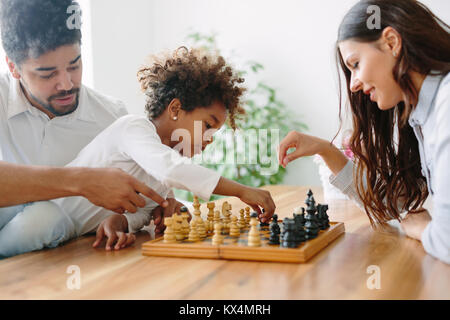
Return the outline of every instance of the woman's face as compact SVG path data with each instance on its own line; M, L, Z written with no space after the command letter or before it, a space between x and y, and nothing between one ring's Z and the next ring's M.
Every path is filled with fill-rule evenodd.
M380 110L387 110L393 108L404 99L404 95L398 83L394 80L393 71L396 61L393 52L398 56L398 52L391 48L382 38L376 43L364 43L351 40L346 40L339 43L339 49L343 59L347 67L351 73L351 79L350 88L353 93L362 90L364 94L369 95L371 100L377 103Z

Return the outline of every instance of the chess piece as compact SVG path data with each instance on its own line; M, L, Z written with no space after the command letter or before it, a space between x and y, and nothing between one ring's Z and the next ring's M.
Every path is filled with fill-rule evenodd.
M166 217L164 220L164 225L165 223L166 228L164 232L164 243L176 243L176 237L173 228L173 221L171 217Z
M184 240L184 235L182 231L182 224L181 226L182 221L182 217L175 213L172 216L173 228L176 239L178 241Z
M236 216L232 216L231 220L230 229L230 234L228 234L232 237L239 237L240 235L240 230L237 224L237 218Z
M211 202L207 203L208 212L207 217L207 232L213 232L214 228L213 222L214 216L214 212L215 204L214 202Z
M275 213L273 216L273 219L270 225L270 231L269 244L276 245L280 244L280 228L278 224L278 217Z
M246 227L249 227L251 217L250 216L250 207L246 207L245 210L245 215Z
M184 206L180 208L180 209L182 221L181 222L181 231L185 239L188 237L190 229L189 222L188 223L189 216L188 209Z
M238 222L238 226L241 230L242 229L246 227L246 223L244 215L244 209L241 209L240 212L240 217Z
M196 224L197 232L200 238L202 239L206 238L206 231L205 224L202 218L201 217L200 204L197 196L194 196L194 200L193 204L194 210L194 220L196 220Z
M215 245L220 245L222 242L223 244L223 238L221 234L222 224L220 223L215 223L214 226L214 234L212 238L212 244Z
M257 247L261 246L261 240L260 233L257 226L258 224L257 218L257 214L253 213L251 216L250 225L250 230L248 236L248 246L253 247Z
M309 189L308 193L307 194L307 199L305 200L305 204L309 205L309 203L311 199L313 196L313 194L311 190Z
M315 217L316 208L314 205L314 200L312 197L312 201L309 202L309 205L306 210L307 212L305 219L306 220L305 225L306 235L306 239L309 240L317 237L317 236L319 232L319 227L317 223L316 216Z
M305 212L303 207L296 207L294 211L294 220L297 219L297 223L301 224L303 226L305 222L304 215ZM298 216L298 218L295 217Z
M298 244L295 233L295 224L294 220L287 218L286 217L283 223L284 230L282 239L281 244L282 247L290 248L294 248L298 247Z
M224 202L222 206L222 214L224 218L223 219L223 232L226 234L230 233L229 232L231 220L230 218L231 214L230 212L231 208L231 206L228 202Z
M190 225L190 230L188 238L188 241L195 242L200 241L200 238L197 232L196 221L195 219L192 219Z
M214 225L218 223L221 223L220 213L221 212L217 210L214 212L214 216L213 223Z
M319 221L321 231L326 229L329 228L329 218L327 213L325 212L328 210L328 206L327 204L323 205L319 204L317 206L317 212L318 210L317 217L318 222Z

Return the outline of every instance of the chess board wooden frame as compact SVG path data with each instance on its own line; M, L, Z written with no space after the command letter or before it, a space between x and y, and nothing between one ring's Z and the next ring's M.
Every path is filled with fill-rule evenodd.
M236 244L229 244L234 239L227 235L223 244L219 245L212 245L210 241L205 240L193 243L186 240L175 243L164 243L163 237L143 243L142 248L143 255L150 256L176 257L193 258L218 259L253 261L284 262L297 263L304 263L318 253L345 232L344 224L340 222L330 222L330 227L325 230L321 230L317 238L304 242L297 248L284 248L278 245L268 245L264 239L261 247L250 247L238 242L236 238ZM211 239L212 235L208 235L207 239ZM247 234L244 238L247 239Z

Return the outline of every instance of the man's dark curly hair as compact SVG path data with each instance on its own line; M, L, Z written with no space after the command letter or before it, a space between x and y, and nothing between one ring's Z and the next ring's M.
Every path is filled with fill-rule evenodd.
M217 101L224 104L228 112L229 125L236 130L236 117L245 113L241 105L241 98L246 89L239 85L244 82L225 61L222 56L213 54L201 49L189 49L181 47L170 54L166 53L150 57L150 63L142 67L137 74L141 87L147 98L146 110L150 118L158 118L168 106L172 100L176 98L180 100L182 110L191 111L199 107L206 107Z
M79 43L81 44L81 32L78 28L68 29L67 22L71 14L67 12L69 6L78 4L70 0L1 0L0 5L0 23L2 43L7 56L15 63L19 65L29 58L36 58L49 51L54 50L61 46Z

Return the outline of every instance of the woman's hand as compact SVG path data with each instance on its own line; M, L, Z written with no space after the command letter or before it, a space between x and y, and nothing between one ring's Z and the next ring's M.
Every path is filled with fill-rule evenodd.
M279 163L284 167L286 167L288 163L298 158L306 156L310 156L322 153L330 144L328 141L312 136L301 133L295 131L291 131L281 142L279 146ZM289 154L286 153L291 148L295 148L295 151Z
M333 174L336 175L343 169L349 160L341 151L328 141L319 138L294 131L291 131L281 142L279 148L279 163L284 167L286 167L288 163L298 158L306 156L320 155ZM295 148L295 151L289 154L286 152L291 148Z
M415 239L421 241L422 234L424 230L428 224L431 220L431 217L426 209L419 213L408 213L405 218L401 222L401 227L407 236Z
M126 217L120 214L115 214L102 221L97 230L96 239L93 245L94 248L98 247L102 241L105 236L107 240L105 248L108 251L112 250L112 247L115 243L114 250L119 250L133 244L136 239L135 235L131 233L127 233L128 231L128 223Z

